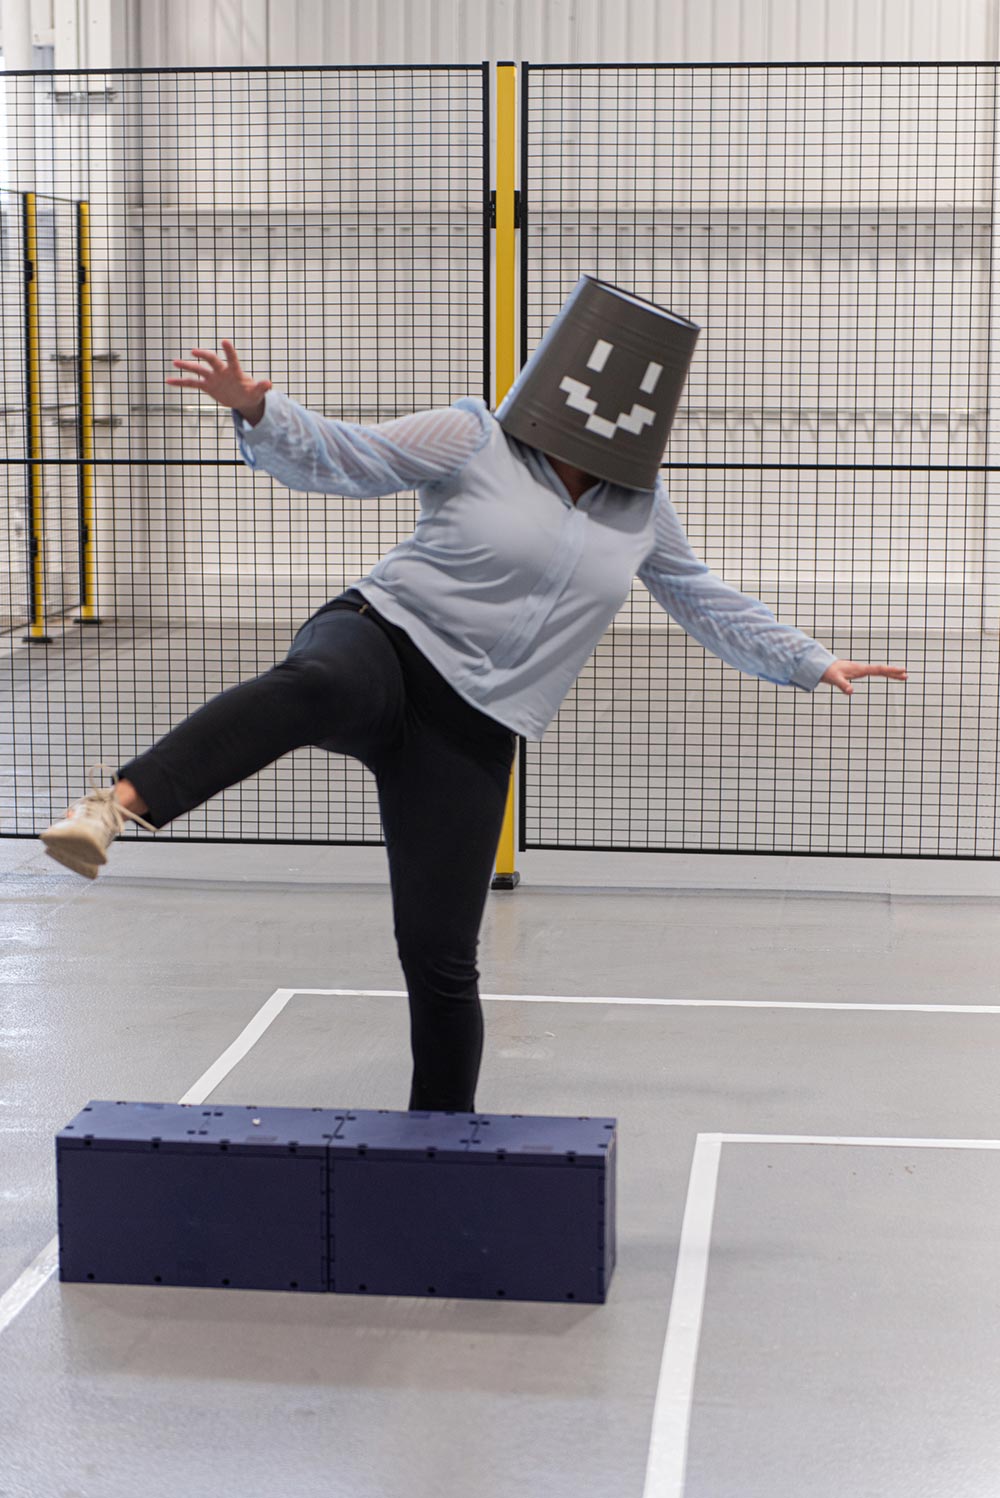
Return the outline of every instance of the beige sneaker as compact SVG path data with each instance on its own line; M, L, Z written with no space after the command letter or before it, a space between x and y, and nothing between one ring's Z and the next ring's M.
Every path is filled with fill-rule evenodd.
M63 819L50 826L41 836L48 855L75 872L92 879L96 878L99 868L107 862L106 851L110 844L123 830L127 820L132 820L152 832L158 830L140 816L124 807L114 796L113 787L102 788L95 779L96 772L106 770L111 774L113 783L119 778L107 765L99 764L92 767L90 774L91 791L68 808Z

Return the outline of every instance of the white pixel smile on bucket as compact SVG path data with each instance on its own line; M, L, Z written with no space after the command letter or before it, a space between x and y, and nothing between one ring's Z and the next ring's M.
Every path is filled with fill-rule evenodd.
M614 423L597 415L597 403L590 397L590 386L567 375L560 383L560 388L566 393L568 406L587 415L586 428L611 440L620 428L637 436L655 420L655 412L635 402L629 413L620 413ZM586 367L597 372L602 371L614 347L607 340L597 339ZM650 361L640 386L642 393L653 394L663 367L654 361Z

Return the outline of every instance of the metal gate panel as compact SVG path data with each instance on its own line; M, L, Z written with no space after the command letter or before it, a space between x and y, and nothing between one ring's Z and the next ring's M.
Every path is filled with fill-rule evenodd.
M826 65L526 67L522 87L522 333L527 354L581 272L589 271L690 316L705 327L662 473L696 550L721 575L848 659L906 664L909 683L861 682L850 700L822 687L812 696L737 675L682 633L637 585L542 744L527 746L522 772L521 837L525 847L967 857L997 857L999 454L991 422L991 382L996 365L996 69L995 65Z
M229 413L195 394L165 387L174 357L233 338L244 364L317 412L371 423L489 390L488 75L485 67L409 67L181 70L8 74L1 80L7 123L7 201L18 205L25 191L88 209L91 342L89 415L82 411L76 259L69 260L68 302L40 258L36 282L42 344L45 511L40 542L49 572L57 555L70 581L45 593L44 644L24 642L26 539L20 532L29 467L23 422L25 353L21 320L3 318L2 353L6 438L0 461L6 489L6 625L0 661L0 710L7 771L0 778L0 829L6 835L31 835L83 791L89 762L123 763L214 694L273 665L309 613L358 577L414 526L415 494L363 501L293 493L238 461ZM170 826L165 836L197 840L373 843L382 840L373 780L356 762L304 748ZM89 474L91 593L80 624L80 473ZM23 294L22 258L4 216L3 295L17 305Z

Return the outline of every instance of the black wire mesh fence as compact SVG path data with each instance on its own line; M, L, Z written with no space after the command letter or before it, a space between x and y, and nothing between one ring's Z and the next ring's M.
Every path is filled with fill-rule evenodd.
M849 705L824 689L813 698L737 676L680 633L637 587L546 739L523 756L522 840L530 846L996 857L998 677L997 450L990 426L997 136L995 65L527 68L523 73L522 335L530 349L583 269L686 312L705 328L664 473L695 546L714 569L847 657L905 662L909 684L860 686ZM488 387L487 72L479 67L7 75L0 137L4 536L0 575L0 833L30 835L80 791L90 761L126 759L219 689L270 666L309 611L358 576L414 523L413 495L361 502L295 494L238 464L227 413L162 385L175 355L232 335L247 365L317 410L375 421ZM380 839L373 785L357 764L303 750L173 826L171 837L360 842ZM81 293L80 201L89 207L89 245Z
M485 66L466 67L9 74L0 82L6 131L0 135L3 422L0 470L6 520L0 564L0 833L34 834L82 792L91 762L123 763L220 690L273 665L310 612L357 578L414 525L415 495L360 501L293 493L238 460L229 414L204 397L164 386L173 358L232 337L245 366L316 411L371 423L488 391L488 80ZM378 842L381 837L373 781L356 762L303 749L172 825L168 837L257 841ZM77 204L90 218L82 250Z
M542 745L529 745L523 760L521 834L526 847L997 857L1000 451L991 418L991 383L1000 346L996 282L997 68L992 65L809 66L528 67L522 81L522 312L525 352L531 349L581 271L592 272L688 315L705 327L662 474L696 549L715 571L848 659L906 664L908 684L860 683L850 701L824 687L812 696L737 675L680 632L637 585Z

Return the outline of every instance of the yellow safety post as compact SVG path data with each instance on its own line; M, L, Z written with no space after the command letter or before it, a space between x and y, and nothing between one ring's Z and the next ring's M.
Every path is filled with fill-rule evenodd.
M91 258L89 202L79 201L77 205L77 265L78 287L77 352L79 427L79 458L78 481L79 505L79 566L81 609L76 622L80 624L96 624L100 622L96 612L96 574L94 494L94 418L92 312L90 276Z
M25 285L24 308L25 345L25 382L27 461L26 468L28 553L29 633L22 638L28 643L49 644L52 640L45 632L44 502L42 477L41 382L37 271L37 203L35 193L23 193L23 248Z
M495 232L495 405L499 404L514 381L516 338L515 309L516 241L515 190L516 142L516 65L502 61L497 68ZM513 889L520 880L515 867L515 790L517 761L515 757L496 860L492 889Z

